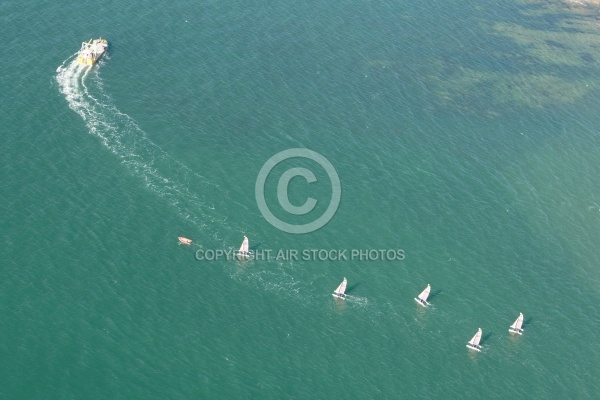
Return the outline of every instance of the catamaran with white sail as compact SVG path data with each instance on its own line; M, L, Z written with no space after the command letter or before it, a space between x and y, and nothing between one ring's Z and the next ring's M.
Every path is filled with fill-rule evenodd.
M335 290L332 295L335 297L342 299L345 299L346 297L345 293L347 284L347 280L344 276L344 278L342 282Z
M426 288L415 298L415 301L419 304L425 307L431 304L427 302L427 299L430 293L431 288L429 284L428 284Z
M523 331L522 326L524 317L523 314L524 313L520 313L518 317L514 323L509 327L509 332L514 333L518 333L516 334L522 335Z
M237 254L239 260L244 259L245 259L249 257L249 241L246 235L244 238L240 248Z
M466 346L470 349L478 351L481 351L482 348L479 343L480 343L482 332L481 328L479 328L477 332L473 337L468 343Z

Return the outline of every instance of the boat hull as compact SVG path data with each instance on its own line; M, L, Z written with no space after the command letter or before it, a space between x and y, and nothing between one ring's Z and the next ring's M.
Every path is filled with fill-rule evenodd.
M426 306L431 305L429 303L418 298L414 298L415 301L420 305L424 307L428 307Z
M469 344L467 344L466 347L472 350L480 352L481 350L481 346L476 346Z
M93 65L99 61L102 57L104 53L103 53L98 56L98 57L91 59L85 59L82 57L78 57L77 60L80 63L88 65Z
M192 244L192 240L184 237L178 237L178 239L181 244L188 245L188 246Z
M508 332L517 334L522 335L523 331L522 329L518 330L517 329L509 328Z
M346 295L344 294L332 293L332 297L333 296L337 298L345 300L346 299Z

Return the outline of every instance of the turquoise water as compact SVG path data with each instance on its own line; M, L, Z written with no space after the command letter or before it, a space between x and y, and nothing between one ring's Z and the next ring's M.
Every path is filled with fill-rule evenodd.
M513 2L340 2L272 3L233 0L195 4L180 2L126 5L116 2L83 2L66 5L29 3L1 4L3 61L0 65L2 132L2 212L0 308L1 397L6 399L325 398L594 398L600 389L597 303L600 299L600 218L598 113L600 73L592 17L555 6ZM253 195L259 169L276 152L297 147L318 151L335 166L342 185L342 202L327 226L306 235L285 234L266 222ZM404 261L258 260L244 262L195 260L196 249L236 249L247 234L254 249L403 249ZM90 70L72 63L81 41L102 35L111 43L108 55ZM292 181L290 200L299 205L309 196L318 198L317 214L330 196L324 172L316 169L317 184ZM512 338L506 330L521 311L525 314L525 335ZM346 302L335 302L330 293L346 275L350 290ZM483 330L483 352L471 353L464 346L480 326ZM432 306L423 310L412 300L430 282ZM267 200L274 204L277 179L267 181ZM178 246L179 235L193 238L197 246Z

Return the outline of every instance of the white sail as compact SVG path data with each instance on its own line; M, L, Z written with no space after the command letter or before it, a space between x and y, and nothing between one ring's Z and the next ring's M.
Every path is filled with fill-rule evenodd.
M239 250L239 254L243 255L248 254L249 248L249 241L247 237L245 236L244 235L244 239Z
M519 316L515 322L510 326L510 330L517 332L523 331L522 330L522 326L524 317L522 313L520 313Z
M336 294L340 296L344 296L347 284L347 280L344 276L344 278L341 284L335 289L334 294Z
M418 295L418 297L421 301L426 302L428 297L430 293L431 288L429 284L428 284L426 288Z
M482 333L482 331L480 327L477 332L469 342L468 341L469 345L470 345L474 347L478 347L481 339Z

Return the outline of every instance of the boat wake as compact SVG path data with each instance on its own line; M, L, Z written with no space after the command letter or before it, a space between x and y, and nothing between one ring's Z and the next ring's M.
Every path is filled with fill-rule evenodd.
M90 134L96 136L105 148L112 152L134 176L142 179L146 187L175 207L180 216L192 223L195 229L203 231L201 248L226 249L232 244L217 233L215 227L238 234L247 230L227 218L227 211L204 199L203 191L210 191L213 197L215 193L222 198L229 198L226 188L217 185L170 156L156 144L149 139L146 134L131 117L118 109L114 101L104 88L100 73L102 68L109 59L107 54L94 67L79 63L75 59L76 53L63 62L56 70L56 81L70 108L82 118ZM262 268L240 268L239 263L231 263L232 279L242 279L266 290L299 296L298 283L291 275L272 265L261 265Z
M74 53L57 68L56 81L70 108L82 117L90 133L98 137L103 145L116 156L136 176L142 178L147 187L174 206L183 218L202 228L214 223L223 223L225 219L214 206L203 200L201 193L192 192L189 188L198 188L223 191L220 187L173 158L149 139L145 133L130 116L118 110L110 96L105 92L99 71L105 61L102 60L94 67L76 62Z
M356 305L365 307L369 305L370 303L368 298L360 296L348 295L347 293L346 298L347 302L356 304Z
M202 191L218 192L219 197L228 198L227 189L217 185L170 156L149 138L130 116L120 111L104 88L100 72L109 58L105 55L94 67L79 63L75 60L77 52L66 60L57 68L55 79L70 108L82 118L89 133L97 137L105 148L115 155L132 174L143 181L146 187L175 207L181 217L193 224L195 228L203 232L203 245L193 243L200 248L229 248L231 244L229 239L221 238L214 227L220 227L227 232L236 232L236 236L248 230L227 219L227 210L220 209L204 198ZM285 296L289 296L310 304L318 304L322 301L323 293L310 295L311 287L297 279L293 271L293 265L286 263L255 263L253 268L241 267L239 263L227 263L231 278ZM347 302L362 307L367 307L371 304L366 298L348 295Z

